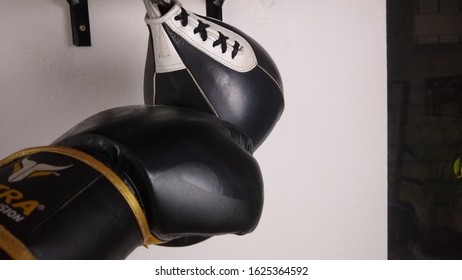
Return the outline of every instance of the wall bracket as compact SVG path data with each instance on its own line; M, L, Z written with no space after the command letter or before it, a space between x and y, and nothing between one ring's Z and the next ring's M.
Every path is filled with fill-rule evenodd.
M223 20L222 9L223 4L225 0L206 0L206 12L208 17L211 17L219 20Z
M71 23L72 29L73 44L76 46L91 46L91 40L90 25L88 7L88 0L67 0L70 6Z

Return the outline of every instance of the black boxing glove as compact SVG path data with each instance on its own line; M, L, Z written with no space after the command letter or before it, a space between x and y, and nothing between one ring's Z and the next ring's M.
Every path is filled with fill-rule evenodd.
M144 244L190 245L215 235L228 234L243 234L253 231L260 219L263 202L263 185L259 166L251 154L252 144L248 137L234 126L210 115L182 108L159 106L130 106L108 110L89 118L72 129L49 146L23 150L0 162L0 258L75 259L124 259L137 247Z
M156 5L149 0L144 0L147 10L146 22L150 33L145 71L144 97L146 104L172 105L190 108L212 114L237 126L251 137L256 150L271 132L283 112L284 103L282 79L274 61L258 42L236 28L221 21L197 15L184 8L178 0L170 0ZM164 3L171 2L171 6Z

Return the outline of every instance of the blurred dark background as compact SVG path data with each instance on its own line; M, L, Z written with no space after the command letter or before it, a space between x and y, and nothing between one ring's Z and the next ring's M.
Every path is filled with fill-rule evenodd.
M389 187L388 208L388 259L462 259L462 179L460 158L462 154L462 0L387 0L388 111L388 183Z

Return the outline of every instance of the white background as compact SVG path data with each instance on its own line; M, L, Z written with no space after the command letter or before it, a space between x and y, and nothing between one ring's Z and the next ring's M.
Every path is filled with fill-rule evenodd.
M245 236L223 236L186 248L141 247L131 255L130 259L386 259L387 152L386 143L386 47L385 0L226 0L224 6L224 20L251 35L264 46L276 62L283 77L286 102L285 112L271 135L255 154L261 166L265 183L265 205L262 219L255 232ZM71 127L87 117L102 110L122 105L143 104L142 91L148 32L144 22L144 7L141 0L89 0L93 47L79 48L72 45L68 3L64 0L0 0L0 158L23 148L48 144ZM182 0L184 7L199 13L205 13L205 0Z

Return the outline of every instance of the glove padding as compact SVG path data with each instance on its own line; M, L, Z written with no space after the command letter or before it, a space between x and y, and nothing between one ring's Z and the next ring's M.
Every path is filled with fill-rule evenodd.
M263 203L263 184L259 167L252 155L252 143L247 136L234 126L210 115L175 107L159 106L129 106L104 111L82 122L55 141L49 149L72 149L95 159L107 168L100 173L105 176L88 175L86 171L74 174L74 178L82 180L69 194L70 200L61 204L52 216L46 217L39 223L35 223L33 232L16 236L15 227L9 227L4 215L0 215L0 224L6 224L11 235L15 236L39 258L124 258L139 245L151 243L177 246L191 245L215 235L226 234L244 234L253 231L260 219ZM100 183L100 177L106 177L111 171L127 186L128 196L134 197L134 201L107 187L109 180L104 180L105 191L85 191ZM60 236L83 236L68 248L72 253L60 251L51 240ZM132 204L138 203L148 227L149 239L140 232L140 218L134 214ZM11 173L19 159L3 166L0 170L6 170L0 178L1 185ZM44 235L43 229L53 228L45 242L38 242L36 237ZM98 247L98 242L103 242L99 233L102 227L106 230L105 246ZM91 212L92 223L85 223L86 215ZM81 193L87 195L87 199L76 202ZM114 235L111 229L116 229L124 231ZM29 196L27 186L23 190L24 196ZM67 170L59 171L63 180ZM54 224L54 216L61 224ZM107 243L118 249L107 248ZM48 176L49 180L58 177ZM101 200L105 203L92 203ZM121 219L115 219L119 214ZM100 248L95 250L90 247Z
M146 214L152 233L158 238L164 241L169 241L180 237L205 236L228 233L244 234L253 230L258 222L262 208L263 194L263 184L258 164L251 155L252 143L246 135L234 126L215 117L183 108L164 106L135 106L114 109L103 112L81 123L58 139L52 145L63 145L85 151L99 158L109 166L124 173L132 181Z

